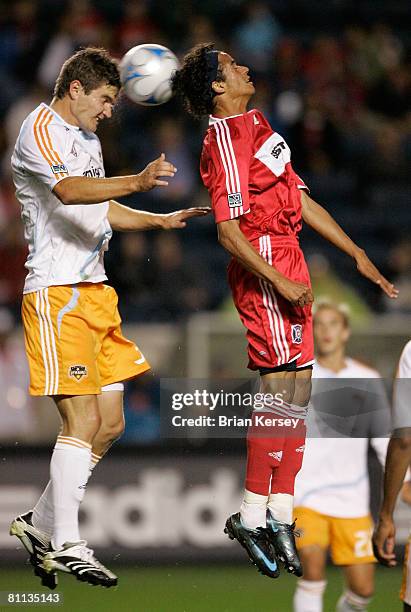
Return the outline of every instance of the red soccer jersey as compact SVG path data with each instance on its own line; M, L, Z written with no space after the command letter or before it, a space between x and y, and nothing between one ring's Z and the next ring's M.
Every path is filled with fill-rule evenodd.
M267 234L277 237L297 236L301 228L301 203L299 189L309 189L292 168L290 149L283 138L273 130L261 112L254 109L246 113L221 119L212 117L203 144L200 169L203 182L210 194L215 219L217 223L239 217L240 228L248 240L252 242Z

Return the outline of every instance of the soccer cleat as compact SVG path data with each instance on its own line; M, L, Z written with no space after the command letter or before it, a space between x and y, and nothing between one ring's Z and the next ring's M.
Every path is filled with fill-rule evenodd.
M52 572L58 570L73 574L78 580L89 583L93 585L100 585L107 588L117 585L117 577L94 557L94 551L86 546L86 541L82 540L77 542L67 542L59 549L48 552L44 557L42 566L46 572Z
M44 556L50 549L50 540L47 535L34 527L32 521L32 510L16 517L11 524L9 533L18 537L30 555L30 562L34 568L34 572L41 580L42 585L53 590L57 587L58 581L56 572L47 573L42 566Z
M275 578L279 577L279 569L273 546L270 541L268 535L268 529L261 527L254 529L247 529L241 524L240 513L236 513L227 519L224 531L228 535L231 540L236 539L247 552L251 561L255 564L260 572L268 577Z
M270 539L274 547L277 557L284 565L288 572L300 577L303 575L302 565L297 552L295 541L295 522L291 525L277 521L271 515L270 511L267 511L267 527Z

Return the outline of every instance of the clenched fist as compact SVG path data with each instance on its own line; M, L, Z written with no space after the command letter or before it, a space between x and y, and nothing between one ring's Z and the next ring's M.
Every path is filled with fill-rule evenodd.
M314 301L313 295L311 289L303 283L292 281L285 277L283 277L275 281L275 290L293 305L303 307L310 304Z

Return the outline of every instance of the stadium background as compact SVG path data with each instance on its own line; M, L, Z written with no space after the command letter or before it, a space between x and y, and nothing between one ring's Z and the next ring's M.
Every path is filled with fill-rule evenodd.
M0 589L39 590L27 567L23 569L24 554L7 534L8 519L32 503L47 477L47 463L58 424L50 403L27 397L27 372L21 340L19 310L25 255L19 209L14 197L9 158L23 118L42 100L48 100L61 63L81 45L105 46L118 58L132 46L144 42L164 43L180 56L195 43L211 40L249 66L258 91L251 105L260 108L291 146L294 166L310 187L313 197L322 202L402 292L394 304L357 275L351 261L306 229L301 239L310 264L316 297L325 296L347 303L351 308L354 330L349 352L378 368L389 381L411 326L411 223L409 162L411 154L410 6L406 0L328 0L273 0L265 2L161 0L0 1L0 434L1 453L0 508ZM126 333L137 340L154 367L154 373L126 388L126 434L93 475L83 508L83 532L102 557L118 570L122 586L114 593L104 593L62 579L67 609L106 609L122 605L125 609L151 611L243 610L253 608L286 612L291 609L292 580L285 576L275 583L257 575L237 548L222 537L221 526L226 515L238 507L244 454L241 440L162 439L159 427L159 381L161 377L229 378L246 376L243 334L230 302L225 279L226 255L218 244L212 217L191 223L183 232L115 235L106 260L110 281L118 292ZM174 101L158 108L137 107L121 97L113 119L100 127L107 176L138 171L163 150L179 170L168 188L122 200L135 207L160 212L209 202L199 180L198 158L205 125L189 120ZM374 610L396 610L399 573L379 570ZM337 575L331 572L326 611L340 589ZM408 510L399 506L400 540L405 538ZM378 497L378 471L370 457L375 481L374 508Z

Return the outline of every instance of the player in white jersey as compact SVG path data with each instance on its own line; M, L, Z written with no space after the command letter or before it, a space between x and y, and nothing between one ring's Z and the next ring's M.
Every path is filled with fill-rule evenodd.
M395 527L393 517L394 508L408 468L411 462L411 339L404 347L399 362L394 386L393 417L393 433L390 440L386 460L384 486L384 494L378 524L373 536L374 553L380 562L390 567L394 567L397 563L394 550L395 542ZM411 612L411 557L410 553L411 539L410 535L405 552L402 588L399 596L403 602L404 612ZM409 483L406 483L407 495L402 497L410 504Z
M91 470L123 431L123 381L141 374L150 367L140 350L122 335L115 290L103 283L106 279L103 258L113 230L130 231L183 228L188 218L206 214L208 209L190 209L163 215L137 211L121 205L113 199L167 184L164 178L174 176L176 169L162 154L137 175L105 178L101 145L95 133L100 121L111 116L121 86L117 63L102 49L88 48L78 52L65 62L57 79L52 103L39 105L24 121L12 157L12 170L29 248L27 263L28 273L24 289L22 311L26 348L30 369L30 394L52 396L62 419L62 428L53 452L50 467L50 481L34 509L16 518L11 525L11 534L18 536L28 550L37 575L52 589L57 585L56 570L62 570L90 583L111 586L117 583L117 577L94 558L93 552L79 536L78 511Z
M369 439L381 463L384 463L388 441L386 437L372 437L383 433L388 434L390 427L390 411L384 390L378 372L346 356L346 346L350 333L348 316L339 306L324 302L319 305L314 316L314 334L317 358L313 373L313 392L303 464L296 480L295 497L295 514L301 537L296 540L305 575L298 581L294 599L294 612L321 612L323 608L323 596L326 586L326 568L327 552L330 551L333 563L344 568L345 587L337 605L337 611L366 610L373 592L374 562L371 546L372 522L369 507L369 486L367 460ZM350 434L359 422L361 434ZM364 379L354 381L348 388L346 379ZM365 421L371 414L372 428ZM371 401L371 413L368 412L368 396Z

